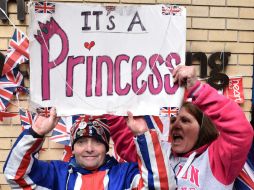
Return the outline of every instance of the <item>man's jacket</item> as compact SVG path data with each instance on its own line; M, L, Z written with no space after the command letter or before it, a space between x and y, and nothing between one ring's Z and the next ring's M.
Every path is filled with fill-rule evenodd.
M174 187L173 183L169 184L170 177L169 172L169 167L165 166L164 159L160 144L158 140L156 132L151 130L135 138L135 142L138 153L138 163L118 163L114 158L107 155L104 164L96 171L90 171L78 166L74 158L71 159L69 163L61 161L55 161L47 162L38 160L35 155L41 148L45 138L35 138L32 134L30 130L24 130L15 143L8 157L4 167L4 173L8 182L13 189L37 189L70 190L74 189L91 190L121 190L158 189L169 189Z

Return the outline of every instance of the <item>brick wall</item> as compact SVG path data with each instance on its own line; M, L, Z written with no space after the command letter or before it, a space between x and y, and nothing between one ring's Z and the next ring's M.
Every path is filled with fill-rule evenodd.
M194 52L203 52L208 56L215 52L226 51L231 53L229 64L226 69L227 76L243 76L243 81L245 98L245 102L241 106L247 117L250 121L252 77L252 73L254 46L254 0L177 0L173 1L155 0L124 0L120 1L116 0L89 0L85 2L111 3L122 4L128 3L137 4L143 4L166 3L177 4L186 6L187 10L187 51ZM0 124L0 189L10 189L6 182L2 173L4 161L6 160L9 150L17 137L21 132L19 116L8 119L4 119ZM45 150L40 155L40 159L45 160L60 159L63 151L63 146L49 141L47 136L44 146ZM0 51L5 53L9 40L13 33L13 28L7 23L0 21ZM24 22L17 21L17 10L16 3L12 1L8 5L8 11L11 19L23 32L27 32L28 16ZM18 102L14 99L8 109L11 112L18 112ZM21 107L28 108L28 97L22 96L19 103ZM83 3L83 0L67 0L65 1ZM29 82L26 78L25 85L29 87Z

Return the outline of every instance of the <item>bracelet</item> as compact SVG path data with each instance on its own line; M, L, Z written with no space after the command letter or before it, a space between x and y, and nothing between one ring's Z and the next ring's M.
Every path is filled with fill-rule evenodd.
M40 135L33 130L31 126L29 129L30 134L35 138L43 138L44 136L45 135Z

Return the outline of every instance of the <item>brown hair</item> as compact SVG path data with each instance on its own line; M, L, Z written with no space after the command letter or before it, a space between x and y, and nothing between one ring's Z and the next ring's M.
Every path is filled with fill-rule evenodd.
M185 102L182 106L183 107L193 116L194 116L197 121L199 124L200 128L197 142L196 143L192 149L193 150L194 150L206 144L210 143L216 139L218 137L219 133L217 129L209 117L204 114L198 107L193 104L189 102Z

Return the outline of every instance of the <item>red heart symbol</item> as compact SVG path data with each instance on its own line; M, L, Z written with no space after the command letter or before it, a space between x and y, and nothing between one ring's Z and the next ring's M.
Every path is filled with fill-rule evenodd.
M93 42L92 40L89 44L89 42L85 42L84 45L84 47L88 49L90 52L90 50L95 44L94 40Z

